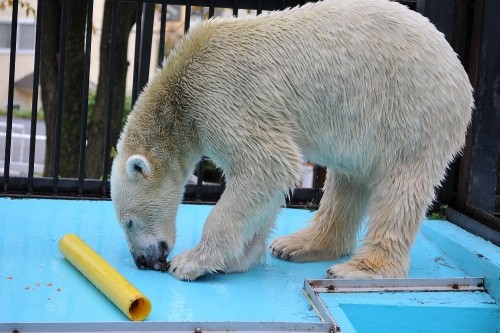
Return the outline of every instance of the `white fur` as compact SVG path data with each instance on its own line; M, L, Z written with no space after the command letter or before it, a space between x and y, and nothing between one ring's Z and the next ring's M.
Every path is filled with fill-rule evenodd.
M271 245L273 256L294 261L326 260L350 254L355 248L357 233L364 218L368 216L367 234L349 261L329 268L328 275L335 277L405 277L409 266L409 252L420 223L449 162L461 150L473 103L469 80L455 54L444 38L427 19L399 4L383 0L327 0L254 18L216 18L200 24L187 34L140 97L123 131L112 173L112 195L120 221L125 225L132 219L137 227L133 232L125 228L133 253L145 253L163 240L172 249L175 239L175 215L182 197L183 187L195 164L204 155L210 156L224 172L227 180L226 190L206 221L201 241L195 248L170 260L170 272L179 279L192 280L207 272L238 272L247 270L265 254L265 243L285 196L300 180L303 160L327 166L328 175L320 208L308 227L292 235L275 240ZM138 155L148 162L150 173L146 178L127 176L123 166L131 155Z

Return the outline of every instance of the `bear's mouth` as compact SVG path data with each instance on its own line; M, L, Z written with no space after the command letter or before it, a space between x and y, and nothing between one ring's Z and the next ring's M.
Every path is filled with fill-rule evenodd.
M155 263L153 268L155 271L159 271L164 272L168 271L168 270L170 266L168 262L166 261L159 261Z

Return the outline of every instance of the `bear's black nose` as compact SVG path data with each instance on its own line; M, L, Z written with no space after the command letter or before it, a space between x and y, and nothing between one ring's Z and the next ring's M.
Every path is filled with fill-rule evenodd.
M155 245L151 245L139 251L131 251L136 265L139 269L151 269L161 271L166 271L168 268L167 257L169 253L169 249L168 244L164 241L160 241Z
M146 269L148 268L147 261L146 257L144 255L140 255L142 256L134 257L134 261L136 265L139 269Z
M167 243L163 241L162 240L159 244L160 250L160 256L159 261L162 262L166 262L166 259L168 255L169 251L169 249Z

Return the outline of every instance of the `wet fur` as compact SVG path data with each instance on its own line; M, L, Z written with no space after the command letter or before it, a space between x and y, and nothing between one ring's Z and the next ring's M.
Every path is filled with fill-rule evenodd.
M253 18L216 18L195 26L179 44L141 95L122 134L112 172L112 196L133 253L141 253L163 240L171 250L175 241L175 218L186 181L201 156L209 156L224 171L227 182L226 190L207 218L200 243L194 248L170 259L170 272L179 279L192 280L211 271L240 272L248 270L264 256L268 236L287 192L300 182L303 161L309 161L328 167L328 174L320 207L309 226L295 234L272 241L270 249L275 257L298 262L333 259L352 254L351 259L328 269L329 277L361 278L374 277L405 277L408 271L410 249L435 189L443 178L448 164L462 149L473 102L468 78L459 60L444 38L427 19L399 4L383 0L329 0ZM148 173L126 173L132 155L140 156L150 169ZM363 244L355 250L356 236L366 216L368 220ZM132 219L137 229L129 230L125 224Z

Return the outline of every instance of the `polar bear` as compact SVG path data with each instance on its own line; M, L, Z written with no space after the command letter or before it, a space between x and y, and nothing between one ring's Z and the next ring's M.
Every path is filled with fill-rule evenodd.
M270 245L271 254L278 258L298 262L333 259L352 254L351 259L328 268L327 276L339 278L385 278L406 277L409 267L409 252L421 222L450 161L460 152L471 115L473 101L470 83L461 63L445 39L426 18L397 3L384 0L327 0L251 18L214 18L196 26L184 37L139 97L120 137L111 177L111 194L120 223L124 230L136 265L144 269L167 270L180 280L193 280L206 273L247 271L265 255L267 239L288 193L300 182L303 162L308 161L327 167L328 172L319 209L308 226L294 234L274 240ZM227 183L224 193L207 218L199 245L166 261L176 240L175 219L187 179L202 156L209 156L224 172ZM360 246L356 247L360 227L366 219L366 234Z

